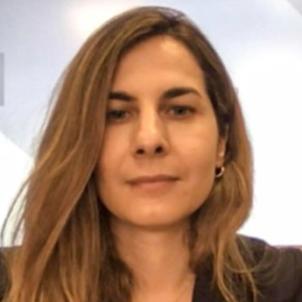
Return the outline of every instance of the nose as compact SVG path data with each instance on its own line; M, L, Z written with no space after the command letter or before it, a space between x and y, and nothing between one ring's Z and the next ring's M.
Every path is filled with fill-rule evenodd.
M159 114L151 109L149 109L143 114L138 118L136 126L134 130L133 149L133 154L137 157L150 157L163 156L167 154L169 147L167 131L164 121L160 118Z

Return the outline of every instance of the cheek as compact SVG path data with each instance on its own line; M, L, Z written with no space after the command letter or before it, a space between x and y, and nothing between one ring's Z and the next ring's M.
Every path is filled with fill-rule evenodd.
M193 186L198 189L198 188L202 191L209 190L213 183L215 175L215 168L216 164L215 157L212 152L216 149L207 147L202 149L193 149L187 150L188 152L183 156L184 162L185 167L186 165L186 170L188 178Z
M97 183L98 191L100 199L103 199L104 196L108 190L110 185L110 180L115 179L114 175L115 175L117 160L118 156L117 151L121 149L119 149L115 147L115 141L110 139L108 139L108 135L107 134L104 138L104 142L102 148L97 167Z
M128 149L129 149L129 141L128 137L124 131L123 134L125 135L120 135L114 131L109 131L109 129L104 138L103 148L99 158L98 170L101 175L103 179L107 179L111 176L114 176L119 170L121 164L124 160Z
M211 171L215 169L216 155L216 144L213 142L198 140L200 141L195 144L191 143L191 148L188 148L185 152L184 157L183 155L184 160L186 160L188 166L188 170L196 173L197 172L203 174L207 174L211 169Z
M218 136L213 127L213 131L199 131L189 136L184 137L178 150L180 159L184 168L185 177L188 181L188 185L186 189L186 194L193 194L195 199L201 201L205 199L211 190L214 182L215 177L216 157L218 140ZM186 148L180 147L182 146L186 146Z
M203 169L205 173L209 168L215 168L217 154L218 138L218 131L214 123L213 125L206 126L195 129L189 133L184 133L184 135L176 137L177 141L178 149L180 156L185 162L188 167L188 170L198 171L202 173Z

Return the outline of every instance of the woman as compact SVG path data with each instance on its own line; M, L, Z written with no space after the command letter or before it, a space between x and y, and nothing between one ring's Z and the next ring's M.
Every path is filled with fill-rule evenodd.
M46 127L26 189L24 211L15 235L22 228L22 246L5 252L4 295L3 301L15 302L90 301L112 302L179 301L302 301L302 254L294 250L279 251L258 240L239 236L235 233L247 218L251 208L252 198L252 164L250 147L237 97L228 75L218 55L200 31L182 13L167 8L143 7L128 11L112 19L89 38L68 67L53 110Z

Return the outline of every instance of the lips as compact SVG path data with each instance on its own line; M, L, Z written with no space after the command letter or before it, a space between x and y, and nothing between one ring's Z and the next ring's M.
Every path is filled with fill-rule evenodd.
M158 183L170 182L178 180L180 178L173 176L169 175L165 175L161 174L161 175L144 176L140 176L132 179L128 181L128 183L134 185Z

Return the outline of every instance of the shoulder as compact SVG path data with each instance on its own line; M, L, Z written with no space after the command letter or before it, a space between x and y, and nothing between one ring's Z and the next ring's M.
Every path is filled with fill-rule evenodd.
M285 302L302 302L302 252L299 248L285 247L275 247L270 245L264 241L259 239L243 236L238 236L238 239L243 249L248 252L249 258L253 260L254 268L254 276L259 287L265 297L264 301Z

